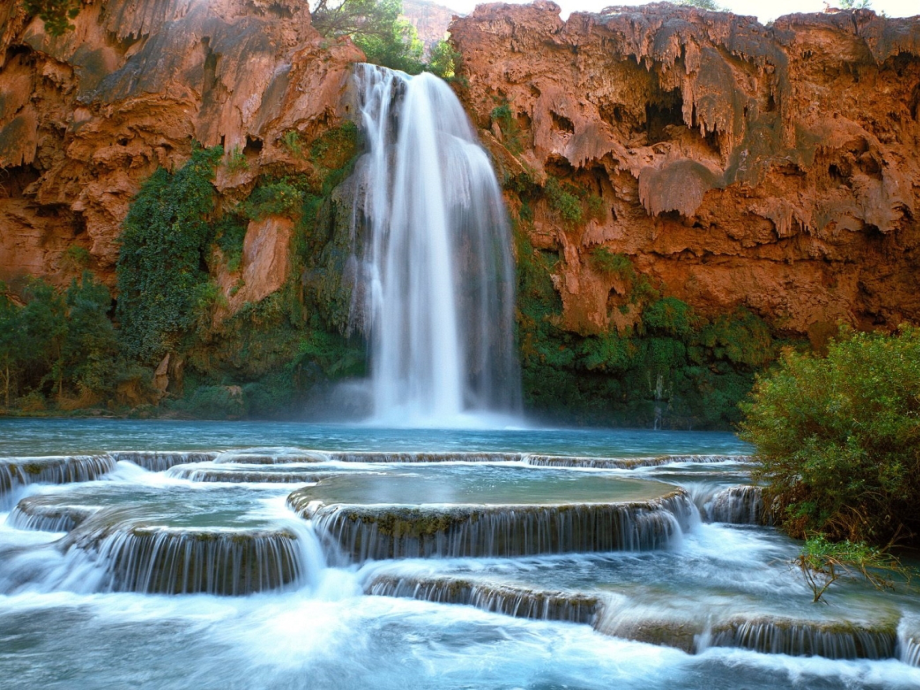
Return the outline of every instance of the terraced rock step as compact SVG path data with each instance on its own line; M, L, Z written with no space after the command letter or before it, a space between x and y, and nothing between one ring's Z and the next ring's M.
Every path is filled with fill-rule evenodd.
M593 625L600 603L597 597L582 594L552 591L543 591L448 577L417 578L382 575L371 579L364 587L365 594L414 599L438 603L469 605L484 610L520 618L561 621Z
M286 451L275 452L226 451L215 455L215 463L232 463L258 465L269 465L299 463L315 463L328 461L327 452L307 450L295 452Z
M275 472L251 470L222 469L218 466L205 468L191 466L193 467L175 467L169 471L169 475L175 478L198 482L255 483L314 483L330 474L307 470L286 470L282 472Z
M20 487L37 483L46 483L61 484L93 480L114 469L116 460L109 455L93 455L53 456L20 458L0 458L0 504L7 494Z
M192 463L209 462L214 461L220 453L214 452L184 451L163 452L155 451L115 451L107 454L116 462L121 461L131 462L149 471L156 472L163 472L177 465Z
M636 551L665 548L687 528L693 508L685 491L677 490L659 498L641 502L605 504L506 506L456 505L452 506L324 505L308 489L293 492L288 499L289 506L303 518L312 519L319 534L330 538L352 559L359 561L397 558L434 557L520 556L541 554L622 550Z
M314 462L318 461L354 463L420 464L435 463L522 463L534 466L553 467L611 469L633 469L679 463L694 463L751 462L750 456L734 455L669 455L650 457L609 458L560 456L510 452L385 452L363 451L331 451L313 450L300 455L226 454L227 461L268 464L288 462Z
M63 505L54 497L39 495L22 499L13 509L7 519L7 524L18 529L54 532L69 532L79 525L96 512L99 508L68 505Z
M479 579L448 576L416 576L384 573L372 577L363 587L366 594L407 598L446 604L469 605L484 610L522 618L565 621L590 625L601 634L652 644L677 648L689 653L698 653L713 646L749 649L760 653L799 656L819 656L831 659L885 659L898 657L897 621L875 624L802 620L779 617L736 618L717 622L709 630L703 621L665 617L651 610L643 614L631 610L627 616L616 606L609 606L612 595L557 591L546 591L505 583L490 583ZM902 662L917 665L918 647L915 641L909 639L900 643Z
M707 464L731 462L740 463L752 463L752 456L740 455L667 455L651 457L620 458L575 457L525 454L520 457L525 463L534 466L555 467L604 469L634 469L682 463Z
M818 622L779 618L729 620L713 626L709 646L743 648L762 653L798 656L819 656L831 659L879 659L896 658L897 636L897 623L869 625L846 622Z
M66 539L63 550L80 549L101 565L106 573L105 587L109 590L155 594L181 594L204 593L220 595L242 595L276 589L301 578L305 573L305 565L295 534L284 529L268 530L182 529L126 525L122 524L107 525L101 520L89 520Z

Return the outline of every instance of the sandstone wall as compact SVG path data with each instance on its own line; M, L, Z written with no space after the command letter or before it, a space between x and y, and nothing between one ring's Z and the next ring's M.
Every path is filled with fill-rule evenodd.
M841 321L863 328L892 327L905 320L920 321L920 19L884 19L869 11L786 16L766 28L752 18L661 4L607 9L603 14L575 14L562 22L557 5L541 2L529 6L487 5L451 24L452 39L464 56L462 97L506 178L527 175L544 185L550 174L603 201L599 214L575 226L561 222L545 199L538 200L524 228L536 249L559 253L553 280L563 300L563 327L586 334L628 326L638 315L628 309L622 279L598 269L591 257L598 246L629 257L638 271L671 294L709 315L745 305L784 332L817 335ZM514 142L492 113L503 104L512 110ZM517 194L508 192L513 212L521 205Z
M298 131L308 140L339 120L341 95L352 62L363 57L350 42L325 42L311 26L307 3L299 0L86 0L73 30L58 38L47 35L40 20L28 17L15 0L0 3L0 157L0 280L23 274L41 275L56 283L65 283L86 264L109 284L113 284L121 223L141 182L159 166L172 168L188 158L193 139L208 147L223 143L228 161L232 153L245 155L245 165L221 166L215 182L227 200L244 196L260 173L275 170L309 173L309 162L292 155L280 142L285 132ZM278 253L275 240L260 241L259 234L275 226L255 223L250 229L244 260L268 265ZM253 281L267 273L271 287L284 279L286 267L260 266L248 271ZM255 251L263 245L272 253L267 261ZM263 285L247 285L253 294L266 292Z

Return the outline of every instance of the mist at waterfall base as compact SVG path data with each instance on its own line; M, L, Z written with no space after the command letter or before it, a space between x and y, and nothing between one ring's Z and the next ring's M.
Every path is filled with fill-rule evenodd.
M326 419L340 418L347 409L370 411L370 422L379 426L438 427L502 426L521 423L520 373L514 342L514 271L510 234L502 195L488 156L479 144L460 102L447 84L429 73L414 77L382 67L360 63L353 77L352 93L365 151L356 164L352 181L355 191L352 224L353 252L343 278L351 291L350 330L364 335L370 344L370 380L343 382L323 404Z

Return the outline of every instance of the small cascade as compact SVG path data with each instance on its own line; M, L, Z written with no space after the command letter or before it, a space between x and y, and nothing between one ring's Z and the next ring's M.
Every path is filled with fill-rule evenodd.
M357 165L357 193L355 203L355 234L364 251L356 261L353 321L372 338L371 367L375 418L398 424L453 424L463 415L487 412L520 413L520 374L513 341L514 274L510 235L501 192L487 154L479 145L460 102L448 85L427 72L415 77L364 63L355 70L361 129L369 149Z
M312 498L312 494L295 491L288 498L289 507L306 519L312 520L319 534L331 540L358 562L396 558L435 557L523 556L541 554L624 550L643 551L665 548L681 537L697 511L685 492L681 490L651 501L619 504L593 504L546 506L436 506L324 505Z
M326 462L399 464L472 463L522 463L536 467L580 468L600 469L634 469L675 464L703 464L733 462L746 463L751 461L750 456L726 455L684 455L626 458L569 457L511 452L420 452L397 451L326 451L312 450L296 453L274 453L228 452L220 454L215 463L272 464Z
M775 619L737 620L714 625L711 634L710 647L736 647L769 654L784 654L794 656L819 656L831 659L881 659L894 658L897 644L897 633L894 626L869 627L847 622L813 622L779 618Z
M182 451L170 452L142 451L115 451L108 454L117 462L121 461L130 462L152 472L163 472L177 465L192 463L211 462L217 458L218 452L186 452Z
M437 603L472 606L484 610L520 618L560 621L592 625L601 606L597 597L576 593L542 591L510 586L481 583L457 578L419 578L381 575L373 578L365 587L365 593L370 595L409 598Z
M898 641L899 657L902 662L910 666L920 667L920 620L914 617L907 617L901 620L898 630Z
M22 499L13 509L7 519L7 525L18 529L53 532L69 532L82 523L97 511L98 509L78 506L65 506L49 501L43 496L35 496Z
M181 529L141 526L107 525L100 514L97 519L86 523L64 540L63 549L79 548L105 569L104 588L110 591L168 594L206 593L220 595L242 595L276 589L301 579L306 573L303 555L294 532L284 529L265 530Z
M684 463L689 464L705 464L730 462L739 463L751 463L751 457L742 455L670 455L650 457L626 458L611 458L577 457L525 454L520 457L525 463L533 466L575 468L606 469L634 469Z
M321 451L285 452L265 453L229 451L218 454L214 459L216 464L227 464L231 463L238 464L269 465L296 463L309 463L324 462L329 460L329 454Z
M694 653L697 649L697 643L703 631L701 624L697 621L662 617L659 612L648 610L637 611L630 608L624 610L620 607L606 605L600 608L594 626L595 630L604 635L640 642L679 649L687 653Z
M283 472L272 472L252 470L238 470L211 468L204 468L192 466L172 468L167 474L174 478L197 482L255 483L313 483L317 482L326 475L312 471L287 470Z
M61 484L94 480L100 476L113 470L116 462L110 455L76 455L74 456L57 456L6 458L0 459L0 503L3 503L4 497L18 488L32 484L43 483Z
M911 666L920 667L920 637L912 637L905 640L902 646L901 661L906 664Z
M764 504L762 487L754 486L733 486L718 491L711 495L699 508L704 521L744 525L772 525L772 520Z

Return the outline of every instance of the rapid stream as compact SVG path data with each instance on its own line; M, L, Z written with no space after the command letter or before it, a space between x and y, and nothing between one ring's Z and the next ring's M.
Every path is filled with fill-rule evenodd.
M586 430L406 431L354 426L246 423L0 420L0 676L20 688L601 688L915 688L920 686L920 603L905 587L881 593L858 581L838 582L817 605L801 577L789 564L798 546L773 529L751 479L747 447L730 434Z

